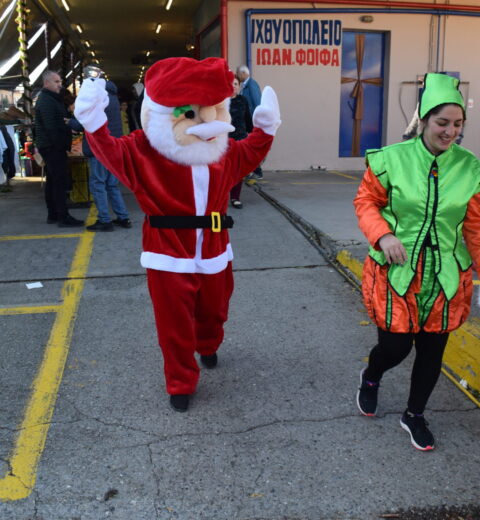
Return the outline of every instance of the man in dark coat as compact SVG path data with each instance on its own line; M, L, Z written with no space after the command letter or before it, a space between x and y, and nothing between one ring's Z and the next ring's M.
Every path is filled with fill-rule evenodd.
M94 156L85 137L82 142L82 151L85 156L89 158L90 171L89 178L89 186L97 208L98 214L97 222L87 227L88 231L114 231L114 224L126 228L131 228L131 223L126 206L121 192L119 188L119 180L109 172ZM109 133L115 137L121 137L123 133L119 100L117 94L117 86L112 82L107 80L105 88L108 94L108 104L105 111L107 117ZM72 118L68 124L74 131L83 131L83 127L76 118ZM109 212L109 202L117 218L112 221Z
M4 125L0 125L0 130L6 143L7 147L4 151L2 157L0 157L0 162L7 179L10 179L15 176L16 171L15 160L15 146L13 140Z
M60 76L54 71L47 70L42 74L43 86L35 106L35 139L36 145L45 163L46 173L45 197L48 214L46 223L58 223L58 227L66 227L83 226L83 221L75 219L67 212L66 195L68 183L67 152L71 147L71 131L66 122L68 115L61 93L62 83Z

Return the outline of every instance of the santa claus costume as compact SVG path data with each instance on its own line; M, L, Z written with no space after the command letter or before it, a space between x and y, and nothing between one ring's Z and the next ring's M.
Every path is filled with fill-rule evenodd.
M103 109L106 95L103 80L85 80L76 101L75 115L87 131L87 138L93 152L100 162L134 193L141 208L144 212L142 266L147 269L148 286L154 309L159 342L164 356L164 373L171 406L178 411L185 411L196 388L200 372L194 354L199 352L203 366L213 368L217 361L216 353L223 339L230 298L233 290L232 261L233 256L227 229L233 225L232 219L226 215L230 189L260 163L268 152L280 122L278 104L274 90L267 86L253 120L255 129L244 141L228 140L228 132L233 131L227 106L232 92L233 75L223 58L210 58L200 61L188 58L169 58L155 63L147 72L145 82L145 97L142 107L142 129L120 138L109 136Z

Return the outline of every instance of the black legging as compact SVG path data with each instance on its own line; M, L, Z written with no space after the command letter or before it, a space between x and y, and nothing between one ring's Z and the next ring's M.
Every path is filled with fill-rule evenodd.
M409 354L415 341L416 354L411 376L410 394L408 401L408 411L417 414L422 414L440 374L443 354L449 337L449 333L431 333L422 331L416 334L410 333L391 333L378 328L378 344L370 351L369 363L364 375L367 380L379 382L385 372L401 363Z

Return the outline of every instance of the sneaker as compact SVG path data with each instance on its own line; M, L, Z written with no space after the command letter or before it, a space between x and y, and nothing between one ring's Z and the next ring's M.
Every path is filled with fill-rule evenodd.
M212 368L216 367L218 360L217 354L215 352L214 354L208 355L202 355L200 356L200 360L203 366L208 369L212 369Z
M123 219L118 218L114 220L113 219L113 224L125 228L130 228L132 227L132 223L130 219L129 218Z
M58 227L79 227L84 225L84 221L76 219L70 215L68 214L67 216L62 219L58 221Z
M190 395L188 394L177 394L175 395L170 395L170 405L172 409L178 412L186 412L188 408L189 404L189 399Z
M360 386L356 398L358 408L363 415L371 417L375 416L377 408L379 383L368 381L364 378L364 373L366 369L364 367L360 374Z
M109 222L103 223L98 220L93 224L85 228L89 231L96 231L109 232L114 231L114 227L112 222L111 221Z
M410 434L410 437L412 445L419 450L424 451L434 450L434 437L427 427L428 423L425 419L423 415L419 415L413 414L406 409L400 421L401 427Z
M233 207L237 209L242 209L243 205L241 201L237 199L231 199L231 203L232 207Z

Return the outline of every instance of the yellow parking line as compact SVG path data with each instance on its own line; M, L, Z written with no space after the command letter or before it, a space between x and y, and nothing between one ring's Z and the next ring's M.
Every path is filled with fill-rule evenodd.
M25 235L3 236L0 237L0 241L7 241L24 240L41 239L64 238L77 238L83 235L81 233L71 233L67 234L60 234L38 235Z
M454 331L450 334L449 339L444 358L444 364L454 375L442 367L442 372L463 392L478 406L480 406L480 401L473 395L480 393L480 351L479 347L480 327L478 322L475 318L471 318L458 329ZM363 264L352 256L348 250L341 250L337 255L336 260L347 268L361 281Z
M337 171L333 170L329 170L328 173L329 173L340 176L355 180L358 183L362 180L357 177L347 174Z
M45 306L38 306L22 307L0 308L0 315L12 315L33 314L48 313L57 312L62 307L59 305L47 305Z
M43 359L32 386L32 391L22 423L19 428L13 451L9 460L10 472L0 482L0 500L7 501L22 499L30 495L35 485L37 467L44 448L69 349L74 324L92 251L95 233L83 232L80 237L68 277L62 289L63 304L59 307L45 351Z

